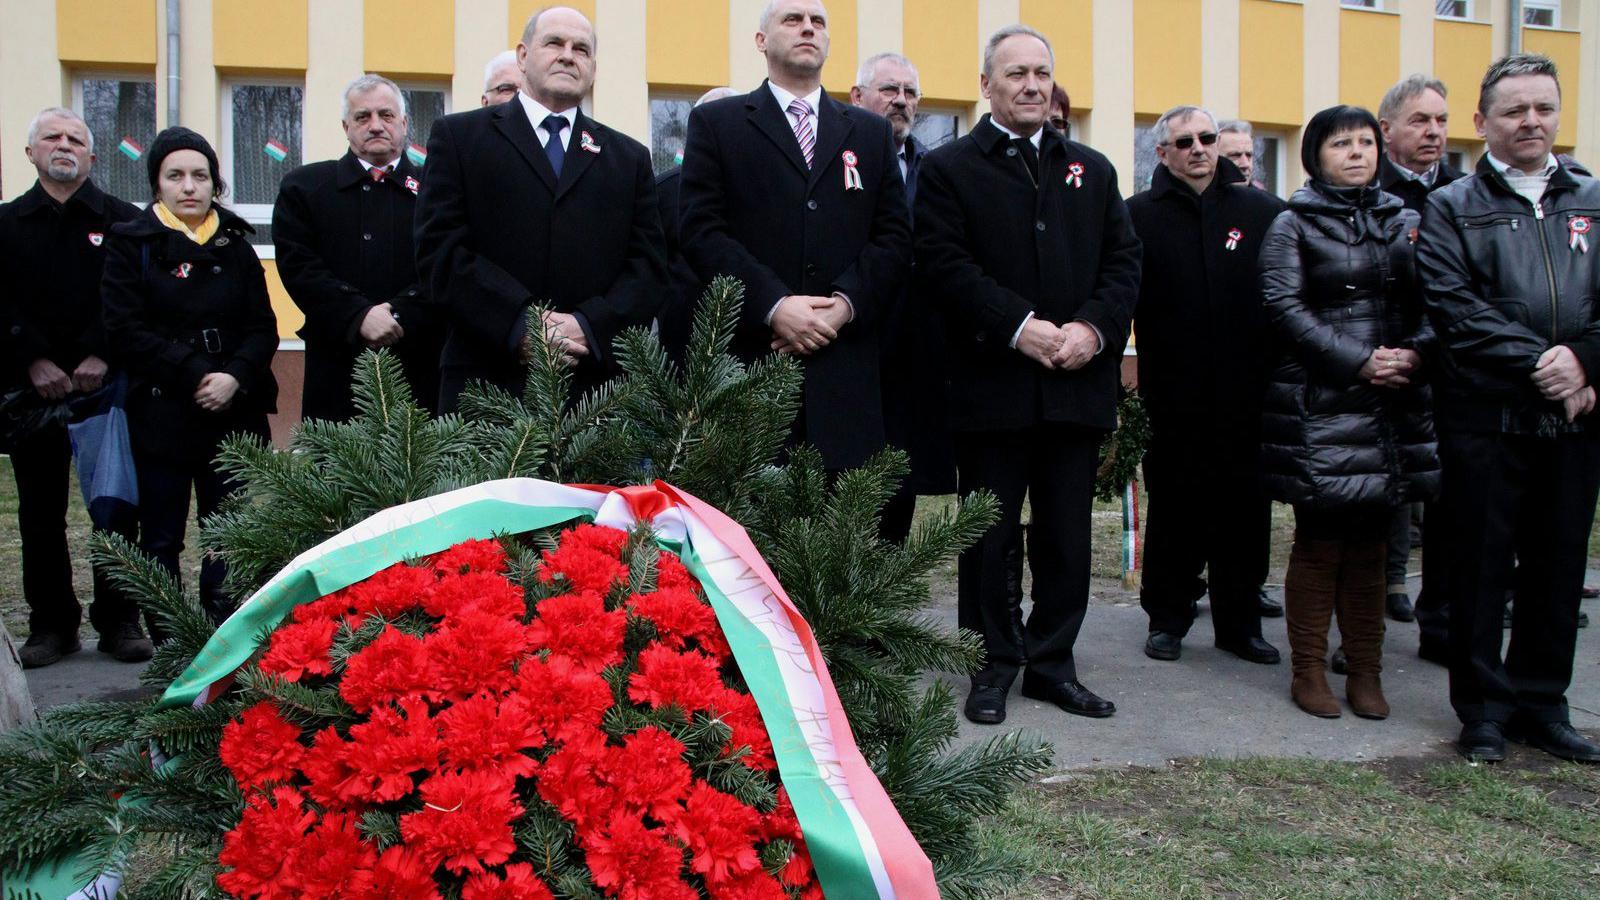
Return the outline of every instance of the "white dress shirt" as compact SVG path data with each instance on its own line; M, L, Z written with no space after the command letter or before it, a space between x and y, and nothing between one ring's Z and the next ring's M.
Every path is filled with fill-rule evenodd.
M1536 210L1540 210L1540 203L1547 187L1549 178L1557 168L1557 161L1553 155L1547 155L1544 165L1538 174L1527 174L1499 160L1492 154L1487 154L1490 165L1504 177L1508 185L1530 203Z
M542 147L547 146L550 135L542 123L553 112L523 92L519 91L517 97L530 122L533 127ZM570 149L570 143L576 124L577 106L556 114L561 116L567 120L569 126L560 133L563 150Z

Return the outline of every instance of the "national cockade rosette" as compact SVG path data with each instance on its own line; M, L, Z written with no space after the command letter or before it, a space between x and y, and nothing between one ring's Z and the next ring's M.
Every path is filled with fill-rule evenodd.
M238 897L378 897L547 898L557 889L624 898L782 900L822 897L795 814L780 784L767 729L739 674L714 612L676 555L637 545L621 530L584 523L563 532L524 589L509 578L507 555L496 541L470 540L415 564L399 564L295 610L271 635L257 663L262 673L293 683L318 702L261 701L224 730L219 755L245 797L241 820L223 841L221 888Z

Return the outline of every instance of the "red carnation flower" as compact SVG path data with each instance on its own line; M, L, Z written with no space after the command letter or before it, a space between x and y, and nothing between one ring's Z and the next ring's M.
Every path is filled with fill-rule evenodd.
M630 677L629 698L658 708L675 705L687 713L709 709L726 690L718 674L716 662L709 657L696 651L679 653L657 644L646 648L639 654L639 669Z
M299 768L308 781L306 791L314 801L330 810L361 806L369 786L365 773L357 769L348 758L349 745L331 725L316 733L311 748L305 753Z
M388 626L377 639L350 658L340 684L340 694L357 712L366 712L379 704L408 698L437 699L442 678L434 668L432 658L425 650L422 640Z
M630 601L630 607L635 615L648 619L655 627L659 641L670 649L683 650L691 640L704 651L719 659L726 656L729 650L713 609L690 590L683 588L664 588L652 594L634 595Z
M766 840L783 839L798 844L802 841L802 833L797 817L786 789L780 785L777 792L777 802L773 810L765 815L762 823L763 833Z
M749 751L739 759L743 764L752 769L771 771L776 769L774 753L769 734L761 717L758 705L752 696L735 691L725 689L715 702L715 710L723 721L733 731L724 751L727 755L742 747L748 747Z
M434 880L432 868L425 866L417 855L402 844L397 844L382 852L373 871L373 897L383 900L436 900L441 896Z
M781 882L760 869L735 876L725 881L714 883L708 881L707 886L711 900L788 900L789 896Z
M434 773L420 788L424 809L401 816L401 831L406 844L418 853L428 866L442 865L458 873L483 871L484 867L504 863L515 849L511 823L525 811L515 797L512 780L494 773Z
M604 736L596 729L584 734L574 734L561 749L542 762L536 790L540 797L556 808L561 815L581 829L585 829L596 815L603 815L616 799L614 790L599 781L598 770L607 753Z
M294 892L279 877L285 861L316 819L315 813L303 810L304 796L294 788L280 785L270 793L250 797L238 825L225 835L219 862L230 870L217 875L217 885L235 896L273 898L294 896Z
M332 813L325 816L319 824L295 846L284 864L284 872L288 880L300 890L302 896L322 898L366 898L372 895L373 869L377 862L377 851L362 839L357 827L355 817L347 813Z
M563 532L557 550L542 552L543 563L538 576L541 582L551 583L558 573L578 592L588 591L603 594L609 591L613 583L627 580L629 567L620 559L626 539L626 533L619 530L587 524L582 524Z
M504 572L507 566L507 556L499 541L490 539L471 539L457 544L433 556L428 562L441 573L457 575L473 572L490 574Z
M585 670L598 671L623 660L622 646L626 628L626 613L619 609L607 611L601 596L593 593L579 593L546 598L537 605L537 617L530 624L530 639L535 647L548 648L552 657L562 658Z
M814 870L809 853L803 844L797 844L792 854L780 873L780 878L784 884L793 887L803 887L811 883L814 879Z
M533 716L532 701L518 693L499 700L487 692L455 703L436 717L442 735L445 765L460 771L497 771L511 777L530 776L537 770L537 761L522 752L545 746L545 733Z
M626 813L647 814L658 820L667 821L681 812L680 802L688 796L691 780L691 771L682 756L686 748L681 742L662 729L650 725L627 737L623 747L608 747L599 774L602 781L613 788Z
M461 900L552 900L553 896L549 889L534 873L532 866L527 863L514 863L506 865L503 877L490 872L480 872L470 877L462 888Z
M423 608L432 615L444 618L447 626L453 618L472 612L479 612L522 620L527 614L527 606L523 590L498 574L474 572L437 580L422 599Z
M340 622L335 618L314 618L308 621L282 625L271 636L268 649L259 662L260 669L264 672L278 675L287 681L298 682L307 675L329 675L333 672L330 654L334 637Z
M517 662L528 653L530 646L530 629L514 618L479 612L467 612L456 615L449 625L432 634L423 642L432 667L437 674L434 684L444 695L454 698L465 698L480 692L504 690L514 675Z
M677 555L663 550L658 557L656 582L658 590L677 589L694 590L698 585L697 580L690 574Z
M626 900L696 900L697 892L679 878L683 860L683 849L671 841L663 830L646 828L637 817L618 816L612 818L604 828L579 835L593 881L608 895Z
M594 732L599 726L605 714L614 704L614 696L610 687L599 674L582 669L563 659L542 660L532 658L522 661L517 678L519 694L529 702L529 714L551 740L567 741Z
M414 567L401 563L390 566L348 589L352 608L358 615L377 614L389 620L422 604L423 597L438 578L432 568Z
M311 602L300 604L292 610L289 617L293 622L304 623L322 620L337 620L351 613L351 606L349 588L345 588Z
M693 870L705 876L708 884L723 883L734 877L761 869L755 846L760 837L761 814L732 796L718 791L703 782L696 782L691 790L684 811L673 825L673 832L691 851Z
M402 702L404 715L387 705L373 708L367 721L350 727L346 758L357 770L351 781L362 783L359 800L373 804L399 800L414 789L413 774L437 767L442 751L437 725L430 718L427 704L417 699Z
M302 729L283 719L273 702L264 700L245 710L240 718L223 727L219 748L220 758L241 788L248 789L270 782L286 782L294 776L305 749L298 741Z

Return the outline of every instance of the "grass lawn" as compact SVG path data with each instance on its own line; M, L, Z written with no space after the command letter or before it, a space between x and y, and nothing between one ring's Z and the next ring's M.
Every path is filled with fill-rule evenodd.
M1364 765L1278 759L1181 761L1163 770L1138 769L1073 773L1017 794L1004 814L985 824L985 838L1019 852L1026 872L1004 896L1010 900L1042 898L1522 898L1550 900L1600 897L1600 768L1560 764L1535 751L1495 768L1442 759L1407 759Z

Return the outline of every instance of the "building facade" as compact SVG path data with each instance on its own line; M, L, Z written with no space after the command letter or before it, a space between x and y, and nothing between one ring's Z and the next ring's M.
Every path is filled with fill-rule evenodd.
M1190 102L1254 123L1265 186L1285 195L1300 183L1299 126L1316 110L1341 101L1375 109L1385 89L1410 72L1430 72L1450 85L1450 151L1469 166L1482 151L1471 124L1478 82L1487 63L1515 46L1549 54L1563 71L1564 108L1558 146L1595 167L1600 159L1600 0L842 0L829 0L831 52L823 83L836 96L849 91L859 59L881 51L899 51L917 63L924 96L918 133L931 144L963 133L987 109L977 87L982 43L994 29L1021 20L1049 35L1057 56L1057 79L1071 95L1073 136L1103 151L1117 165L1125 193L1141 189L1155 163L1148 127L1164 109ZM25 192L36 176L22 153L28 121L42 107L66 104L85 114L96 136L98 181L130 201L148 201L142 149L160 128L175 120L208 136L217 146L234 208L256 223L285 351L293 352L302 318L277 282L268 223L279 177L301 162L336 157L346 149L339 121L342 86L361 72L381 72L403 85L411 108L413 154L422 154L433 119L478 105L486 61L516 43L536 0L0 0L0 198ZM658 168L674 164L691 100L710 86L754 87L765 71L752 39L764 0L573 0L598 26L597 83L587 106L592 115L652 146Z

